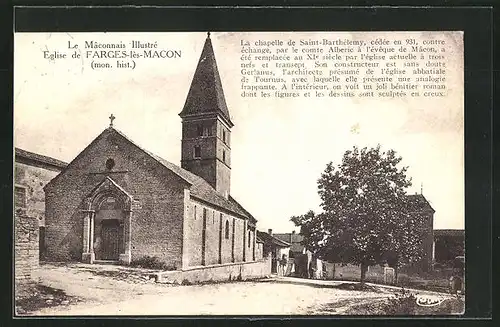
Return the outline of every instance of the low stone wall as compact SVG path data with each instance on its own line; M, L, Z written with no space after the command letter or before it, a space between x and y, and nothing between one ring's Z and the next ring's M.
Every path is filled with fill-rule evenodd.
M265 277L271 275L271 262L270 258L265 258L258 261L223 264L195 267L190 268L183 270L162 272L155 275L156 282L162 283L183 284L189 283L192 284L204 282L209 282L256 279Z
M14 218L15 220L15 245L14 249L15 273L15 278L16 282L20 282L30 280L32 271L38 267L39 263L39 226L38 219L34 217L30 217L23 215L18 215L16 214Z

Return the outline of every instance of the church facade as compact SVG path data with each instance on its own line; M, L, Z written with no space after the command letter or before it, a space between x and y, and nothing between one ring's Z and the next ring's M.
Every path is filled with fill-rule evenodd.
M145 256L156 257L174 270L179 270L202 266L256 261L256 219L230 195L231 157L231 130L233 126L225 100L210 37L208 35L184 106L180 113L182 128L181 165L177 166L139 147L123 133L113 127L113 116L110 126L101 133L59 174L45 186L47 259L60 261L107 262L120 262L126 265Z

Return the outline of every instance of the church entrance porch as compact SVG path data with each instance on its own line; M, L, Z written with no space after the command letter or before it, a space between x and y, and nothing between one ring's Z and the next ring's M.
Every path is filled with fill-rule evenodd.
M98 185L87 199L88 210L85 210L83 225L83 245L82 262L93 263L97 261L119 262L129 264L131 260L131 236L130 232L131 218L131 211L130 209L131 197L108 176L106 179Z

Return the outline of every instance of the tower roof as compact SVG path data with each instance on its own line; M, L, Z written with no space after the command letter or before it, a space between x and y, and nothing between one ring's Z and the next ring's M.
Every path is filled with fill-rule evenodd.
M231 126L233 126L226 103L221 82L209 33L208 35L195 72L193 78L187 98L183 109L179 115L182 117L193 115L202 115L215 113L221 115L227 122Z

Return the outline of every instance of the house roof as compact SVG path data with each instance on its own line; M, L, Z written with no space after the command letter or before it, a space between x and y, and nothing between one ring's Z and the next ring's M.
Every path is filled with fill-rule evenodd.
M435 212L435 211L432 207L427 199L421 194L410 194L406 197L410 200L410 204L418 208L423 209L429 210L433 212Z
M226 122L232 127L233 126L224 96L222 85L215 58L210 36L208 36L205 42L196 70L193 77L190 89L188 93L184 107L179 116L184 117L191 115L193 116L216 113L223 117Z
M271 244L275 245L279 247L290 247L291 244L271 235L267 233L263 232L257 230L257 237L265 244Z
M15 161L22 161L22 159L32 162L39 163L51 166L60 170L64 168L68 165L66 162L50 157L42 155L32 152L21 149L16 147L15 150Z
M434 237L445 236L464 237L465 237L465 230L461 229L437 229L433 231Z
M302 243L303 239L303 235L295 233L275 233L273 235L283 241L287 242L291 244L290 249L293 252L302 252L305 248L303 244Z

